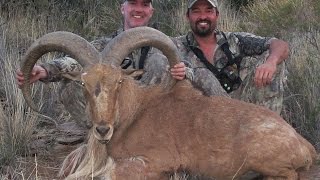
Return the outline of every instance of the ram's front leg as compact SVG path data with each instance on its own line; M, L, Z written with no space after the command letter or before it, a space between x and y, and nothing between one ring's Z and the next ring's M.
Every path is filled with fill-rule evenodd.
M281 176L280 178L280 176L276 177L267 176L263 178L265 179L262 180L298 180L299 178L299 176L297 172L293 170L287 170L287 171L282 173Z
M129 180L127 179L136 180L167 180L170 178L163 173L162 173L154 171L148 167L144 161L138 158L133 158L129 159L121 160L116 160L116 165L114 170L113 179L114 180Z

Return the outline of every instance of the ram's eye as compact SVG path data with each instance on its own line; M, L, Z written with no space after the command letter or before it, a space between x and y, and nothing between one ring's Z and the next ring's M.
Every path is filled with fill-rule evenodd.
M123 80L124 79L119 80L118 84L119 83L120 85L123 81Z
M81 86L85 86L85 83L84 82L80 82Z

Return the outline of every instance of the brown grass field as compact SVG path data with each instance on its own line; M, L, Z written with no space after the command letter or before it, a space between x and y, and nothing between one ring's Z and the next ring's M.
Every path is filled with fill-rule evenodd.
M79 128L63 108L58 99L58 93L59 83L36 83L33 88L33 96L41 110L41 114L34 113L25 103L20 90L17 86L15 78L15 72L20 66L21 57L34 40L49 32L61 30L71 31L82 36L90 41L99 36L108 34L121 26L121 15L118 10L119 1L86 0L72 1L30 0L5 0L0 2L0 179L6 180L35 179L39 180L54 179L64 158L70 152L86 142L86 130ZM246 31L265 36L274 36L286 40L290 45L290 56L286 62L287 68L287 82L285 88L284 108L282 114L285 120L316 147L320 152L320 33L319 29L320 13L320 2L316 0L272 0L268 1L260 0L252 0L254 3L236 11L229 6L228 1L221 2L220 13L220 29L227 31ZM154 5L157 10L153 20L159 24L159 29L169 35L174 36L184 33L189 29L184 17L186 1L174 0L170 1L158 0ZM320 162L316 162L315 166L308 172L302 175L301 180L320 180ZM174 180L197 179L211 179L199 176L191 176L183 173L170 179ZM41 62L49 61L59 55L52 53L42 58Z

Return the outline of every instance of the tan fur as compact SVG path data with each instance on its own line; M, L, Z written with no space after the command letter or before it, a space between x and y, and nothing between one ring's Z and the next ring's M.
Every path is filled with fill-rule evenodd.
M146 164L138 169L135 164L126 172L132 175L138 174L147 179L168 179L165 173L187 168L190 172L225 180L236 178L250 170L263 174L266 178L294 180L298 178L297 170L306 170L311 166L316 154L314 147L302 137L284 120L273 112L262 107L228 98L218 97L206 97L196 90L186 81L178 82L169 92L163 92L157 87L142 87L129 77L122 74L120 69L105 65L97 65L88 70L83 79L86 89L86 95L89 105L89 111L93 124L92 134L98 141L106 143L106 149L108 156L113 158L116 164L115 172L123 167L131 167L126 163L116 163L133 157L138 157ZM110 129L107 134L100 134L97 129ZM117 175L116 179L124 179L128 178ZM102 153L98 157L108 157ZM89 163L93 160L84 160Z

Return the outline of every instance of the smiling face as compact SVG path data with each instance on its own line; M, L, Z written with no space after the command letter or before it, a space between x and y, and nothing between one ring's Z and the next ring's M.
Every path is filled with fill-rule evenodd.
M149 25L148 24L153 14L154 9L153 8L151 3L150 0L126 0L121 6L121 12L124 17L124 30L125 30L136 27Z
M207 0L199 0L188 10L187 14L187 18L190 24L191 28L195 35L202 36L200 37L205 37L211 35L216 28L217 24L217 20L219 15L219 13L216 8L211 5Z

